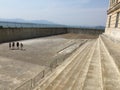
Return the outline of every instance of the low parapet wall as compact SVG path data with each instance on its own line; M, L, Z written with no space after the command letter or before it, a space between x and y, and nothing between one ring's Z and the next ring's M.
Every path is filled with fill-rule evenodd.
M104 32L103 31L103 30L86 29L74 28L1 28L0 31L0 43L12 41L21 40L34 38L46 36L55 35L69 33L76 33L87 34L98 35Z
M120 29L118 28L106 28L104 35L105 35L111 39L115 40L116 41L120 41Z
M81 28L68 28L68 30L67 28L68 32L75 33L79 33L92 35L99 35L105 32L104 31L104 30L97 29L93 29Z

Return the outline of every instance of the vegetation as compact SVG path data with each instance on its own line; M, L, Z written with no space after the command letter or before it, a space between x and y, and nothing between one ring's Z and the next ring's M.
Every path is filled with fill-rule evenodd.
M4 27L2 26L0 26L0 29Z

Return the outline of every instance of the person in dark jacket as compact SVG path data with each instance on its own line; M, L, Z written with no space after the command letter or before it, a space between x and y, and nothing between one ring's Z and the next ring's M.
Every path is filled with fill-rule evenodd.
M20 44L21 50L23 50L23 43Z
M9 44L9 49L11 49L11 41Z
M12 42L12 48L13 50L15 46L15 42Z
M19 42L16 43L17 49L19 49Z

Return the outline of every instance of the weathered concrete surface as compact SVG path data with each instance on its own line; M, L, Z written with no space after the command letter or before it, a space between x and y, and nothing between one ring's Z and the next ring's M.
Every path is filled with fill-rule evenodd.
M0 55L0 90L10 90L15 88L19 86L24 82L25 82L36 75L44 69L46 68L43 66L38 65L30 63L27 63L20 61L12 59L5 57L1 57Z
M20 41L21 42L24 44L24 49L26 50L9 50L8 45L8 43L2 44L0 46L0 56L5 57L12 59L19 60L26 62L28 62L34 64L49 66L49 63L54 60L54 57L53 56L60 51L65 49L71 45L73 46L74 43L74 45L78 44L75 42L80 42L78 41L81 37L81 35L71 34L67 34L63 35L53 36L51 37L41 38L28 40ZM85 41L83 40L82 40L80 41Z
M12 88L14 88L19 85L23 82L33 77L41 71L47 67L47 69L54 58L55 60L55 56L59 55L69 53L76 47L80 45L77 45L84 41L88 41L80 47L70 56L51 73L47 76L46 75L39 84L34 88L32 89L37 90L120 90L120 59L119 61L120 55L120 44L114 42L104 35L100 36L97 40L94 36L94 40L92 36L88 36L93 39L88 39L87 35L86 39L84 35L74 34L66 34L64 35L60 35L56 36L37 39L21 41L24 43L26 51L13 50L9 50L8 48L8 44L1 44L0 47L0 59L0 90L4 90L3 88L7 87L8 86ZM24 89L19 89L22 90Z
M83 72L83 70L81 69L84 69L79 67L83 67L85 68L84 70L85 74L80 73L82 74L82 77L85 77L87 72L88 66L90 62L90 60L88 58L92 55L90 54L87 58L86 55L87 57L87 55L90 50L91 45L94 45L91 43L87 43L86 45L79 49L74 53L72 53L74 54L67 59L69 60L66 60L59 68L58 66L58 70L57 70L50 76L46 79L45 80L42 84L41 83L40 89L44 90L48 89L46 90L58 90L56 89L61 90L65 90L67 89L63 89L65 85L66 87L66 88L70 88L72 86L70 85L66 86L69 82L70 84L74 78L71 80L70 77L72 78L72 77L76 76L76 74L80 72L78 72L80 68L81 72ZM85 80L81 78L81 79L80 83L81 82ZM79 78L77 78L73 81L75 81ZM86 57L86 61L85 59L84 61L85 58ZM83 61L84 63L84 64L82 63ZM81 60L79 59L82 58ZM85 53L86 51L87 53ZM78 74L77 76L79 76Z
M102 41L101 43L101 52L102 60L101 58L102 65L103 79L103 88L106 90L120 90L120 79L119 76L120 78L120 73L114 59L113 58L108 51L106 47Z
M63 34L65 35L60 35L48 37L33 39L30 40L18 41L21 42L24 44L24 50L16 50L18 49L13 50L9 50L8 45L8 43L0 44L0 90L5 90L3 89L10 90L14 90L14 88L18 87L24 83L25 82L35 77L39 73L43 70L46 70L47 67L48 69L51 67L49 67L52 61L53 62L56 58L60 57L59 58L74 51L81 43L88 40L88 38L97 38L95 37L90 35L90 36L85 37L85 35L75 34Z
M96 40L94 40L90 41L84 45L80 48L72 55L60 66L49 76L43 80L43 81L39 86L34 89L36 90L120 90L120 66L119 62L120 54L119 56L120 51L119 50L120 46L119 45L114 43L108 39L103 36L101 36ZM111 44L112 46L114 48L111 48Z

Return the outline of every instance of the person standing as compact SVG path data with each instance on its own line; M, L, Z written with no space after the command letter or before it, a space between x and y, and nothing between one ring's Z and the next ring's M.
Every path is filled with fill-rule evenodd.
M11 49L11 41L9 44L9 49Z
M19 42L16 43L17 49L19 49Z
M23 43L20 44L21 50L23 49Z
M15 46L15 42L12 42L12 48L13 50Z

